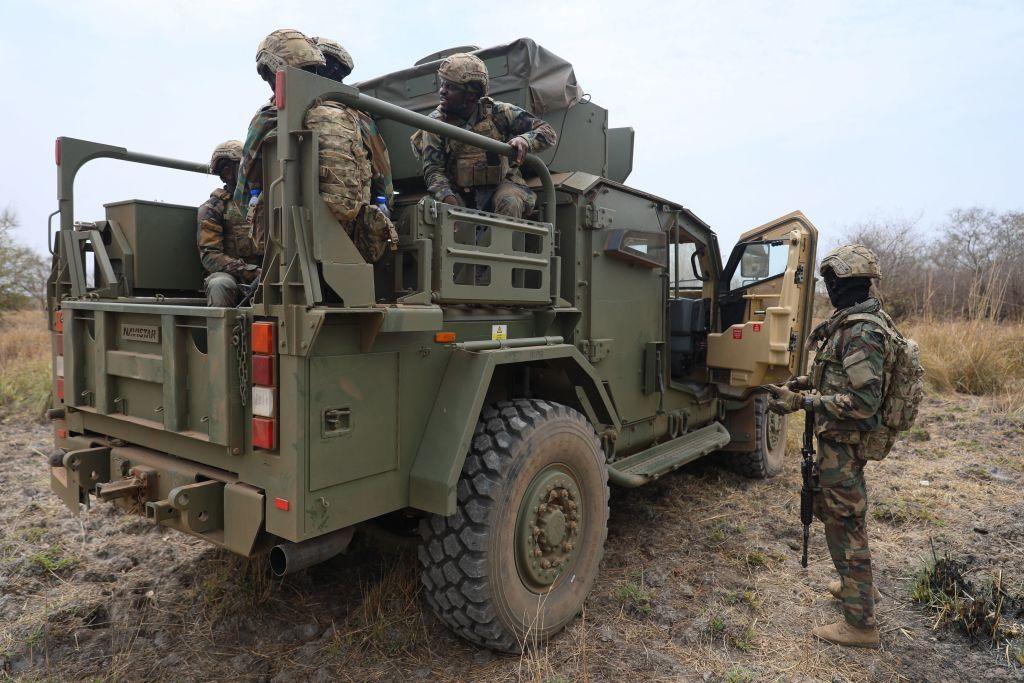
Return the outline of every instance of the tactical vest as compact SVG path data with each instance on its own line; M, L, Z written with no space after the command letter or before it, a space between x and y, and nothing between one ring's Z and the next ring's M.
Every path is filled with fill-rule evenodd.
M822 343L816 355L810 379L812 387L822 396L845 392L850 385L850 380L839 354L839 330L857 322L870 322L882 329L886 339L882 386L883 400L878 412L868 420L875 424L863 424L867 421L849 422L827 419L820 424L818 431L825 437L848 443L860 443L858 454L864 459L881 460L889 453L895 441L896 433L909 429L915 421L923 395L923 373L918 346L914 340L906 338L899 332L892 320L873 300L852 307L834 320L826 321L812 333L811 340L820 339Z
M320 195L333 215L351 232L352 225L362 206L370 203L370 182L372 175L369 157L364 145L357 115L352 109L336 102L323 102L307 111L305 125L317 134L319 150Z
M222 251L229 256L242 259L250 263L260 264L262 260L263 245L260 236L256 234L252 223L248 222L232 198L231 193L222 188L217 188L210 194L224 202L222 242Z
M454 140L447 139L447 150L449 161L448 175L459 188L468 188L497 185L505 178L510 169L507 157L483 149ZM494 101L488 97L482 97L479 102L479 120L468 130L503 143L504 139L493 117Z

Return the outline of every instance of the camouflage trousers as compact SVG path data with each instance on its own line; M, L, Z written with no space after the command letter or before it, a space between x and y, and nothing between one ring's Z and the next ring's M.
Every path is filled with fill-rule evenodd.
M241 295L241 288L235 277L225 272L216 272L207 276L205 283L205 291L207 299L207 305L213 307L233 307L237 305Z
M532 189L519 183L506 179L495 186L477 187L472 190L473 200L472 204L479 210L491 211L501 215L517 218L523 218L533 211L536 201L536 196Z
M841 603L846 621L854 627L867 628L876 626L872 585L873 581L866 525L867 494L863 471L864 461L857 457L858 445L842 443L819 437L819 476L820 490L814 499L814 515L824 523L827 546L841 581Z

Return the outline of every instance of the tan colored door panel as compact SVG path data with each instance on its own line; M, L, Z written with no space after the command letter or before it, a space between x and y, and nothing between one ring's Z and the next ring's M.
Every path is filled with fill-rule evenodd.
M817 231L801 212L796 212L744 233L737 248L743 247L742 256L731 256L726 275L732 275L727 296L735 307L742 296L743 310L740 322L730 325L721 332L708 334L708 367L729 370L727 386L738 388L750 388L769 381L777 381L802 372L805 361L804 341L808 333L813 299L813 272Z

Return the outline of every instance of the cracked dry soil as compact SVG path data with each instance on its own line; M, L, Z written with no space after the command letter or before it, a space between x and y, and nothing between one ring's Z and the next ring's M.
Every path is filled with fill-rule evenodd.
M44 456L50 449L49 427L9 417L2 425L6 437L0 456L0 676L24 680L475 680L888 681L1023 680L1024 638L996 647L973 643L949 629L933 629L935 615L909 599L910 585L932 551L968 560L979 578L1001 572L1003 585L1020 592L1024 578L1024 419L997 412L984 398L929 397L918 426L906 434L886 461L868 464L869 522L876 582L884 597L878 608L883 642L878 651L845 649L816 642L807 634L811 626L837 619L840 611L823 589L833 574L819 523L813 527L809 569L799 568L798 476L795 427L785 473L769 481L746 481L714 460L694 464L643 489L614 492L607 550L598 582L581 618L543 648L530 647L522 657L497 656L454 638L428 610L421 599L414 551L404 548L386 550L359 535L349 554L283 580L270 580L263 560L245 561L102 504L74 518L50 492Z

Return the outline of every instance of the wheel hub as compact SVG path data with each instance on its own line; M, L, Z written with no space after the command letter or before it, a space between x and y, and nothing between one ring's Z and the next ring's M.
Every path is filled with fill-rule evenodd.
M516 533L516 560L519 573L525 584L534 589L545 589L555 583L575 559L582 524L581 495L574 477L563 464L550 466L536 475L530 485L520 505Z

